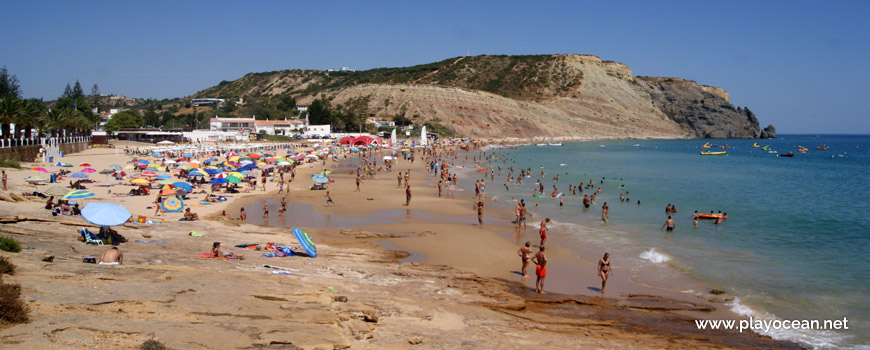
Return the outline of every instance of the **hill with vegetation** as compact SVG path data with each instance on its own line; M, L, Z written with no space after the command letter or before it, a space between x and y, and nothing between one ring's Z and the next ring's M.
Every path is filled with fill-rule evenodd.
M310 105L308 115L312 123L331 123L336 130L356 131L371 128L364 123L367 118L389 119L408 124L425 125L446 134L478 137L627 138L659 138L724 137L755 138L761 135L757 120L748 108L732 106L724 90L677 78L634 77L629 67L617 62L603 61L593 55L558 55L488 56L454 57L437 62L408 67L371 69L363 71L286 70L248 74L234 81L225 81L197 93L193 97L225 98L231 101L242 101L244 106L234 113L272 119L295 115L296 104Z

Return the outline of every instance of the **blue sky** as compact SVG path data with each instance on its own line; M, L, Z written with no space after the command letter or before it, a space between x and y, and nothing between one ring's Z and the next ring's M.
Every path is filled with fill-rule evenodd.
M466 54L527 54L584 53L627 64L636 75L681 77L728 90L733 104L753 109L762 125L775 124L779 133L870 133L868 80L870 57L870 2L734 1L594 1L449 1L432 2L332 1L88 1L82 2L19 1L3 4L4 35L0 36L0 63L19 78L25 97L58 98L67 82L80 81L87 93L96 82L104 93L153 98L182 97L226 80L235 80L246 73L296 68L310 69L395 67L427 63Z

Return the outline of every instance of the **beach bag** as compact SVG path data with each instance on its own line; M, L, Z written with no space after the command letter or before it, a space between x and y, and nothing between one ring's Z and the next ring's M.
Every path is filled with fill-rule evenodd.
M140 216L142 215L138 216L137 222L140 223L145 223L146 221L146 216Z

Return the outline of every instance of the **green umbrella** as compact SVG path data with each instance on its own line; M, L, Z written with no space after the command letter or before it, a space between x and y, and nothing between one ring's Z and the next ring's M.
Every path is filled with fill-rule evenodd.
M234 184L238 184L242 182L242 180L234 176L229 176L225 178L229 181L229 182Z

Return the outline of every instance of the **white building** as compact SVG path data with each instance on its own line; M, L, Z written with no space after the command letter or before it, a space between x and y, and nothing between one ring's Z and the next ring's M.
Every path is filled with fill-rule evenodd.
M305 128L305 124L303 121L295 120L256 120L255 125L256 133L264 133L268 135L289 135L295 132L302 132Z
M256 121L253 116L250 118L211 118L209 130L212 131L217 131L236 132L240 134L256 133Z
M308 105L297 105L297 107L296 108L298 113L300 113L304 112L308 110Z
M327 124L328 125L309 125L305 127L304 135L309 137L314 136L323 137L324 135L328 137L331 133L331 126Z
M212 98L199 98L197 99L192 99L191 101L191 105L195 107L214 104L221 105L223 104L225 100L224 99Z
M236 141L247 141L248 137L237 132L202 130L194 130L190 132L183 132L183 138L192 142L202 142L206 140L211 140L224 142L225 141L235 142Z

